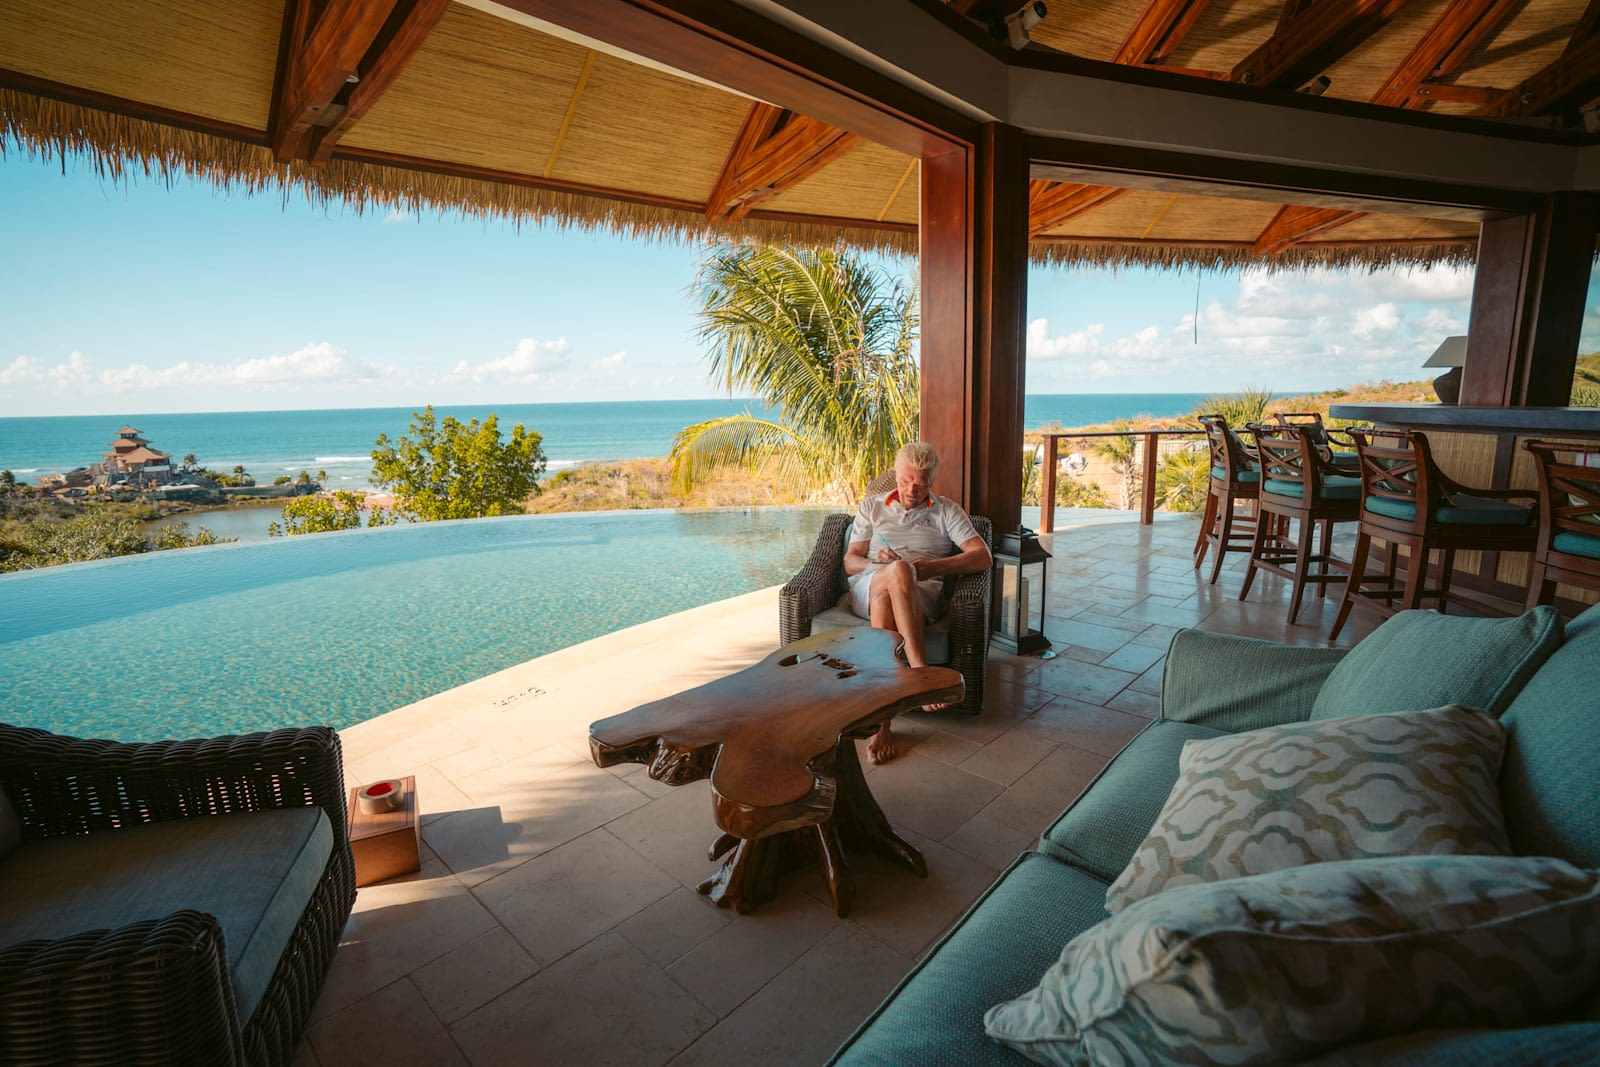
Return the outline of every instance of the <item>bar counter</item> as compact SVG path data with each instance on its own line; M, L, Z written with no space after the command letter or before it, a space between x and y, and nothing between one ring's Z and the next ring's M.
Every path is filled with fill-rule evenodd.
M1537 489L1537 474L1532 456L1522 447L1523 440L1600 441L1600 409L1564 407L1476 407L1420 403L1334 403L1329 410L1331 418L1369 422L1379 426L1423 431L1435 460L1446 475L1468 487ZM1462 553L1458 555L1454 573L1456 583L1520 605L1527 589L1529 556L1522 553ZM1594 602L1593 593L1561 586L1557 597L1580 604Z

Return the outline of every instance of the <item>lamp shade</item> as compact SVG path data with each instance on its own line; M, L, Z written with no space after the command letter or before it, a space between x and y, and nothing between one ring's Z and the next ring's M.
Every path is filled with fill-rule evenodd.
M1448 336L1437 348L1422 366L1426 368L1440 368L1461 367L1465 365L1467 349L1467 335Z

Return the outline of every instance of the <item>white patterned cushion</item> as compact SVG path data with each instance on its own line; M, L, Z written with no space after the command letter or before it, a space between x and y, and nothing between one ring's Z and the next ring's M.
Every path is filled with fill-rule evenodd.
M1315 862L1414 854L1503 854L1509 852L1496 786L1506 736L1498 719L1454 705L1443 708L1292 724L1186 743L1179 760L1180 775L1149 835L1108 891L1107 908L1111 913L1165 888L1263 873Z
M1429 856L1325 863L1164 892L1135 904L1070 941L1034 990L990 1009L983 1017L987 1033L1041 1064L1110 1065L1224 1063L1237 1066L1298 1063L1348 1043L1433 1027L1513 1027L1556 1018L1600 979L1600 875L1550 858Z

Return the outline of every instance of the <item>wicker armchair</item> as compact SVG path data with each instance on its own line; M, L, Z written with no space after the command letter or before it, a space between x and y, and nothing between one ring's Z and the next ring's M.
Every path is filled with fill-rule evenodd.
M104 1064L152 1063L277 1064L290 1061L355 900L354 871L348 840L340 742L334 729L321 727L209 739L136 744L76 739L0 724L0 783L21 821L22 853L34 842L114 832L140 824L313 805L322 807L332 828L332 848L325 867L250 1018L240 1019L220 925L215 916L184 908L112 929L92 930L64 938L0 945L0 1062L13 1065L70 1062Z
M780 643L787 644L811 635L815 617L835 607L848 588L842 562L853 515L836 513L825 516L823 528L808 560L800 572L779 591ZM944 661L961 673L965 684L965 697L955 708L970 715L981 712L990 629L991 573L986 571L947 580L948 610L942 622L948 633L948 655ZM986 517L972 516L973 526L993 551L992 525ZM891 471L869 485L868 492L881 492L880 483L884 477L890 478L888 489L893 487Z

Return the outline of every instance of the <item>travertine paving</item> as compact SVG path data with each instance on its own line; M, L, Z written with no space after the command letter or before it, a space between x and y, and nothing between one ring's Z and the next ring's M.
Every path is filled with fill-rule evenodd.
M900 758L868 772L872 790L890 819L928 858L929 879L869 858L853 863L858 899L847 919L833 916L820 876L796 871L779 897L746 917L717 909L693 890L711 868L704 851L716 834L705 781L673 790L649 779L638 765L599 770L587 758L589 722L747 666L778 644L775 587L620 632L526 663L344 731L348 783L414 773L423 815L423 869L417 875L362 889L296 1063L679 1065L820 1063L938 937L1132 736L1156 715L1165 648L1176 629L1189 626L1323 645L1337 601L1309 598L1298 625L1285 628L1287 582L1258 580L1248 603L1237 602L1244 557L1232 554L1216 587L1191 568L1194 519L1165 517L1152 528L1123 521L1059 531L1045 542L1054 553L1045 629L1059 655L1049 661L992 652L985 712L975 718L948 712L899 718ZM1351 645L1373 625L1359 612L1338 644Z

